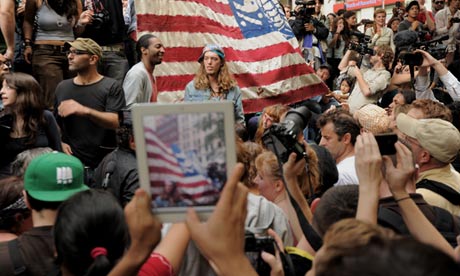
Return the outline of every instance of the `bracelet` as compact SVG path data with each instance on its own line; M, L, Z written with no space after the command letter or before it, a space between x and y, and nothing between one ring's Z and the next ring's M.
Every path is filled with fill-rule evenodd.
M409 196L405 197L399 199L395 199L395 202L399 202L404 200L412 198Z

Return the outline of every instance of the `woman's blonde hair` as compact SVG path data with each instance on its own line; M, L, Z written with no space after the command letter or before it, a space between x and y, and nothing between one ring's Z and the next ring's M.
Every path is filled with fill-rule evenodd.
M220 69L218 75L217 81L219 85L219 92L227 94L231 88L237 86L237 83L229 71L228 66L224 59L220 58L222 64ZM210 83L205 69L204 62L200 62L200 67L194 79L194 84L196 89L201 90L205 90L210 88Z

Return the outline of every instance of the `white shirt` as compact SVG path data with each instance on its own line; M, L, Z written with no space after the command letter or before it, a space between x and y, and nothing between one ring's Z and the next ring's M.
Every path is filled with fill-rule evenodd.
M338 179L337 183L334 184L334 186L345 185L357 185L359 184L358 179L356 172L355 165L355 156L351 156L346 158L340 162L336 165L338 170Z

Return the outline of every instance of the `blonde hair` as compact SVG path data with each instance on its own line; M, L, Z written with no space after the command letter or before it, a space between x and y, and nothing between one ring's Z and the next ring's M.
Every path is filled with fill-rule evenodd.
M219 85L219 92L227 94L231 88L237 86L237 82L230 73L227 64L224 59L220 58L222 63L221 67L218 74L217 81ZM204 62L200 62L200 67L194 79L194 85L196 89L201 90L205 90L210 88L210 83L205 69Z
M321 180L318 162L318 158L315 151L311 148L307 147L306 151L308 160L308 170L303 170L301 174L297 177L297 181L303 195L309 197L316 193L320 192L321 186ZM257 156L255 162L255 166L257 170L272 177L276 180L282 180L282 171L280 168L277 157L273 152L266 150ZM310 192L313 191L313 194Z
M377 24L375 20L375 19L377 15L377 14L381 14L381 13L385 14L386 17L387 13L386 13L385 9L381 8L376 8L378 9L375 9L373 17L374 18L373 29L375 34L377 31ZM386 26L385 24L384 26Z

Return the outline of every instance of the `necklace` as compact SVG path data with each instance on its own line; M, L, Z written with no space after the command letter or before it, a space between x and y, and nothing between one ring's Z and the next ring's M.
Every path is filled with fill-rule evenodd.
M220 89L217 91L215 91L211 86L210 88L211 92L210 95L210 99L212 98L216 98L220 100L224 98L224 93L220 91Z

